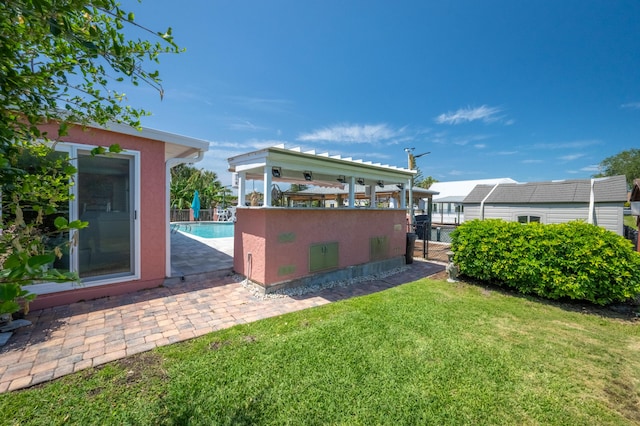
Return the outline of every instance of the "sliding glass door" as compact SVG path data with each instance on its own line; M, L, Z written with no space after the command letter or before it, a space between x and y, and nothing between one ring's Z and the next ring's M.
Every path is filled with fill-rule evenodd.
M75 207L80 220L89 222L89 226L78 233L77 258L77 270L83 281L101 278L107 278L133 274L135 270L135 200L134 171L135 163L133 157L124 155L104 156L91 156L89 152L77 150L77 173Z

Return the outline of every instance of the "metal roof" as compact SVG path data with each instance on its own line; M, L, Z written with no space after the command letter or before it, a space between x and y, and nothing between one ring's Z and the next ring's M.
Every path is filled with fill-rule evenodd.
M516 181L510 178L490 178L492 179L469 180L442 182L436 182L432 184L430 188L440 193L438 197L434 197L433 202L462 202L467 195L478 185L486 184L487 185L493 185L497 183L517 183Z
M483 200L487 203L500 204L527 203L588 203L590 199L591 187L591 179L573 180L524 183L503 183L495 185L477 185L464 200L464 204L480 204ZM625 202L627 197L626 179L623 175L603 178L594 179L594 202Z

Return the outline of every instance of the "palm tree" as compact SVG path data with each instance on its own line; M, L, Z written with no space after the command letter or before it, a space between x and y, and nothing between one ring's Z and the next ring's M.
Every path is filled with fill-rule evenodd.
M216 173L209 170L197 169L193 167L185 165L179 165L171 169L170 200L171 208L182 209L190 208L195 191L198 190L200 199L201 206L206 209L215 207L219 202L222 197L222 193L226 190L219 181Z

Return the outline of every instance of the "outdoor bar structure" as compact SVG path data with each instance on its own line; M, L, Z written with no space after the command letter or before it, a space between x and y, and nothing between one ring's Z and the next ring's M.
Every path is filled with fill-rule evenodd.
M393 166L377 164L312 151L302 152L299 148L288 149L281 145L228 158L229 170L237 174L238 200L234 240L234 270L269 293L284 288L314 285L392 270L404 264L408 229L407 198L412 206L412 183L415 171ZM304 208L273 206L280 201L278 183L283 183L340 188L350 188L345 201L334 208ZM376 189L386 185L395 184L402 195L396 208L377 208ZM245 206L248 180L263 181L264 202L262 206ZM370 196L369 207L356 207L355 185L365 185Z

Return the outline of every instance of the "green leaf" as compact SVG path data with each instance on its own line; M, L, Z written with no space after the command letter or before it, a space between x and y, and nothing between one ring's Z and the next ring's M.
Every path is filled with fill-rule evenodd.
M59 229L67 228L69 224L67 219L64 217L60 217L62 216L58 217L54 220L54 224L58 230Z
M53 254L43 254L45 255L40 255L34 256L28 259L28 263L29 267L34 268L38 268L53 262L55 261L55 255Z

